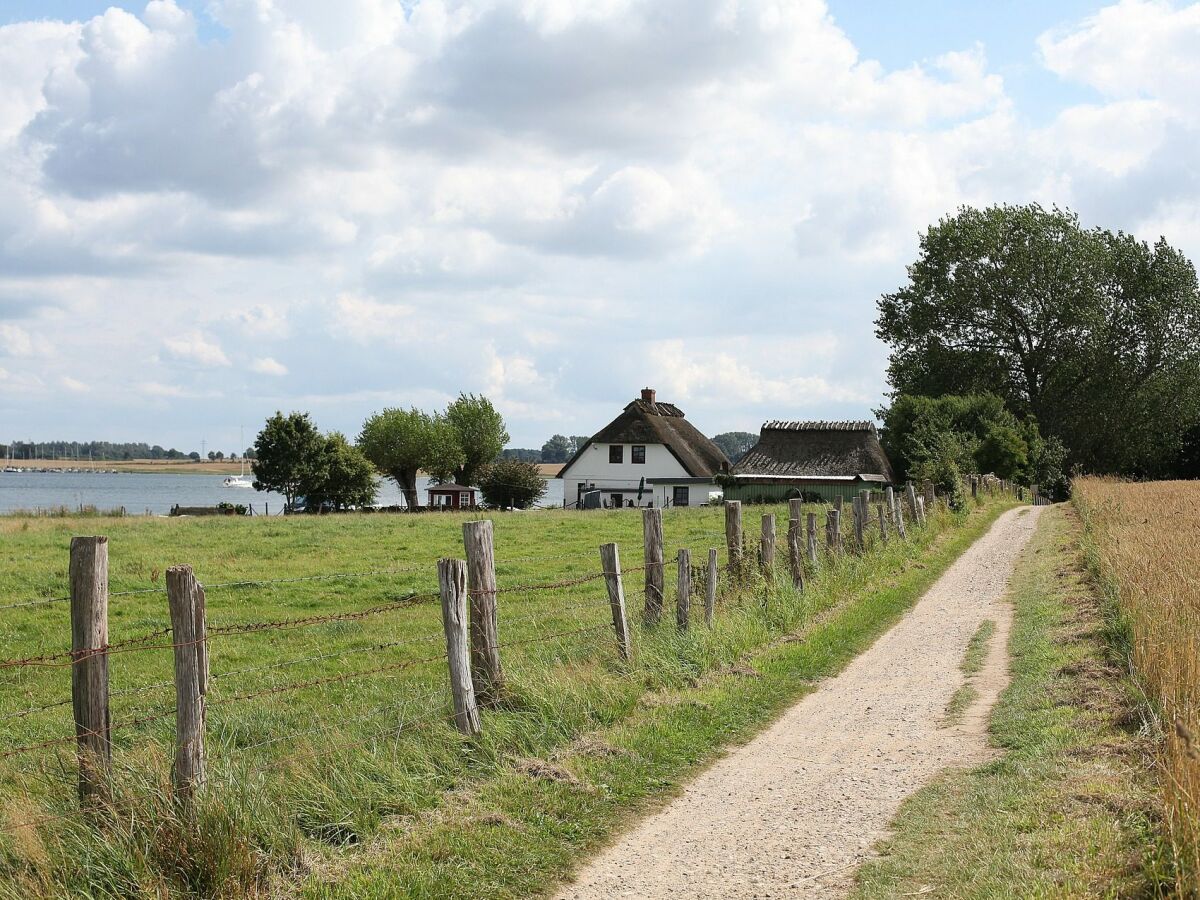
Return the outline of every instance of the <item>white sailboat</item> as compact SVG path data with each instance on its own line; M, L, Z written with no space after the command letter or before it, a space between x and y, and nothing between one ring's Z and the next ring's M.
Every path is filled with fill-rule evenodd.
M252 489L253 486L252 481L246 480L244 450L242 456L240 457L241 469L240 475L226 477L223 481L223 487L228 488L235 488ZM244 430L240 430L241 442L244 446Z

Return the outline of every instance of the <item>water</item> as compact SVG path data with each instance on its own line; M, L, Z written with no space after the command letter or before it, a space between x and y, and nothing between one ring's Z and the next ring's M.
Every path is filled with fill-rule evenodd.
M0 472L0 513L62 507L94 506L102 510L124 508L129 515L151 514L166 515L173 506L214 506L222 501L251 506L257 515L267 509L273 514L281 512L285 503L282 495L222 487L225 475L189 474L92 473L29 472L16 474ZM399 487L391 479L382 479L376 503L383 506L404 505ZM548 482L548 493L539 504L545 506L562 506L563 481L551 478ZM418 478L418 488L423 501L430 479Z

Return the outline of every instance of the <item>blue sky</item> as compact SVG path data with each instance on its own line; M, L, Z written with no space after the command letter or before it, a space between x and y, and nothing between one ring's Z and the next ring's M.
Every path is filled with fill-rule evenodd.
M1200 251L1196 146L1200 145L1200 4L1161 0L964 3L861 0L428 0L402 5L392 0L234 0L109 4L59 0L0 1L0 439L129 439L230 449L274 409L310 409L321 426L355 433L364 417L385 405L440 407L460 391L488 392L506 415L516 445L539 445L550 433L590 434L649 383L707 432L755 428L766 418L861 418L884 399L886 350L871 333L876 297L901 284L921 229L960 205L1033 201L1071 206L1088 222L1168 239L1195 257Z

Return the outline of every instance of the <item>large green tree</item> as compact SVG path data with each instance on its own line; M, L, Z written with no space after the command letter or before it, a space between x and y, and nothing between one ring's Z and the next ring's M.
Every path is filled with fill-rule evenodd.
M486 397L473 394L462 394L448 406L443 417L456 434L458 446L461 452L461 461L453 469L453 479L462 485L471 485L476 483L483 467L498 459L509 438L503 418Z
M337 510L368 506L374 503L377 492L376 474L373 466L360 449L351 444L341 432L332 432L324 436L321 450L323 461L317 480L302 486L308 510L319 510L327 508Z
M416 509L422 506L417 488L417 474L422 468L437 480L449 480L465 461L456 432L443 417L429 414L417 409L387 408L367 419L358 438L358 446L375 467L396 481L404 494L409 509Z
M1033 417L1045 433L1066 445L1071 462L1091 471L1165 475L1176 465L1186 430L1200 420L1200 350L1194 337L1200 324L1200 292L1193 264L1162 239L1151 246L1124 233L1082 228L1074 212L1030 205L964 209L934 225L921 238L918 259L908 267L908 283L880 299L877 335L893 347L888 370L894 396L997 393L1019 418Z
M255 490L268 490L283 494L288 512L295 507L296 499L309 486L320 483L326 474L325 441L307 413L293 412L286 416L279 411L269 418L255 440L252 468Z

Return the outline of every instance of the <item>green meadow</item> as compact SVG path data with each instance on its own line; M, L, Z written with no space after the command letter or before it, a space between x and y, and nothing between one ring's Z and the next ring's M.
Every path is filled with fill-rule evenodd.
M627 569L642 564L641 515L635 510L495 514L501 653L508 685L503 703L482 713L483 736L467 740L452 728L436 572L437 558L462 555L463 514L181 519L0 519L0 658L56 657L69 649L68 548L73 534L109 536L111 644L153 634L169 624L163 580L168 566L189 563L206 588L211 676L207 713L208 780L190 808L174 802L169 787L173 737L172 652L164 635L110 655L114 760L111 806L86 817L78 813L68 669L60 659L0 668L0 896L256 895L265 893L363 896L522 896L545 890L626 819L670 794L677 783L730 741L747 737L821 677L834 672L907 608L1008 503L999 500L962 514L939 513L905 542L872 535L866 555L821 559L802 594L792 589L786 570L786 507L745 507L747 535L757 538L759 514L773 512L779 521L778 572L734 585L722 578L714 627L707 628L695 607L687 634L674 628L674 555L686 546L697 564L716 546L725 565L722 508L664 510L667 609L658 628L641 625L642 572L624 578L634 637L633 660L619 660L603 580L542 588L600 573L598 545L615 540ZM305 626L291 620L366 613ZM698 691L720 696L692 703L678 699ZM276 626L247 632L236 629L255 622ZM613 771L590 775L597 758Z

